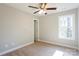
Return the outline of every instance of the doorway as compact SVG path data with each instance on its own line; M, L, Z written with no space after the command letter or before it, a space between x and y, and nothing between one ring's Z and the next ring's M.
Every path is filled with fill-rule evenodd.
M39 37L39 21L38 20L34 20L34 42L38 41Z

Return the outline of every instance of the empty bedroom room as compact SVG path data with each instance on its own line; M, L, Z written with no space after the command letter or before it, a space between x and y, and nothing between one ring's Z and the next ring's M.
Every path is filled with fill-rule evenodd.
M79 56L79 36L78 38L79 34L79 3L0 3L0 55L3 56Z

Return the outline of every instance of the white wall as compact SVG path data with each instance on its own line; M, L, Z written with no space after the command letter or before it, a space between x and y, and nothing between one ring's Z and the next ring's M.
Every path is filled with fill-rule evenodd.
M58 13L45 16L41 16L39 19L39 27L40 31L39 29L40 36L39 34L40 37L40 40L43 41L49 42L52 43L66 46L71 47L75 47L76 49L77 45L78 34L77 31L78 33L77 24L77 9L72 9L74 10L71 10L63 12ZM74 23L75 27L75 37L76 35L75 40L71 40L59 39L58 36L58 16L62 15L66 15L67 14L75 14L75 25Z
M33 20L33 16L27 13L21 11L17 9L7 6L3 4L0 4L0 53L8 50L16 47L21 45L29 43L34 41L34 27Z
M79 48L79 7L78 10L78 14L77 12L78 18L78 50Z

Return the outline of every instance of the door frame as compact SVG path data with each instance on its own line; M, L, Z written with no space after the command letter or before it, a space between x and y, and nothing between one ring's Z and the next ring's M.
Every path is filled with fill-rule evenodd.
M38 36L36 40L35 39L35 27L34 30L34 41L39 41L39 25L39 20L38 19L34 19L33 22L35 23L36 20L38 23L37 22L38 26L37 28L38 28L37 30L38 32ZM34 24L34 25L35 25L36 24Z

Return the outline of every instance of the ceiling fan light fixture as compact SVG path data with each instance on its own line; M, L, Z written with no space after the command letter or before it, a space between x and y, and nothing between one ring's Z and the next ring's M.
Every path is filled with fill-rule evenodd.
M45 13L43 14L47 15L47 10L56 10L58 8L54 7L48 8L47 5L47 3L41 3L40 2L39 7L32 6L28 6L28 7L36 9L39 9L32 14L34 14L38 13L39 14Z
M41 10L40 9L39 14L43 13L43 10Z
M46 11L43 11L43 13L46 13Z

